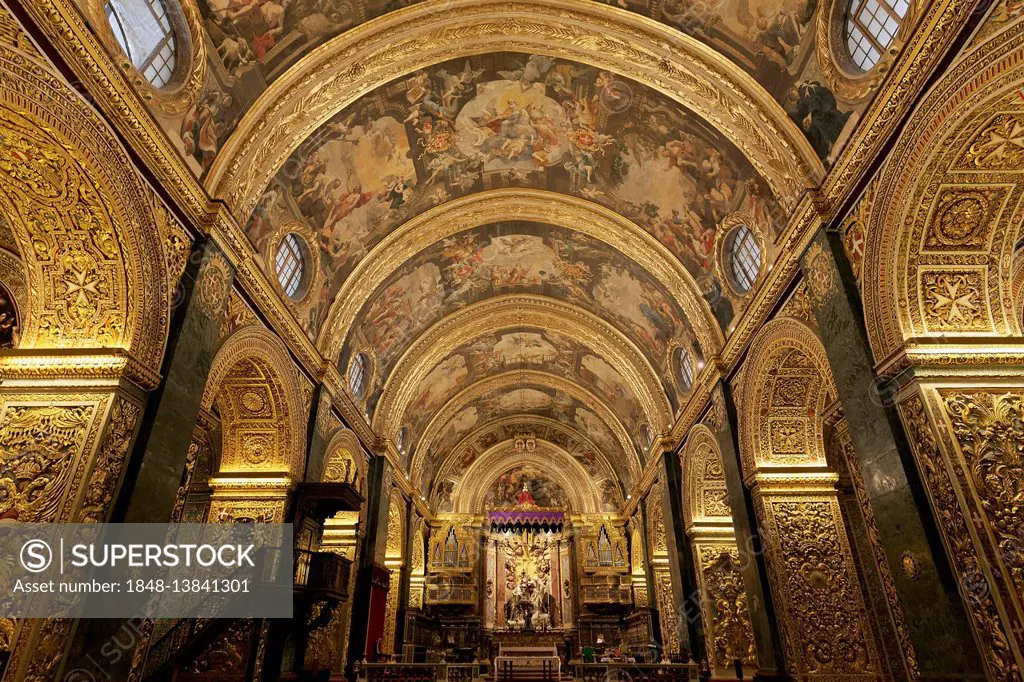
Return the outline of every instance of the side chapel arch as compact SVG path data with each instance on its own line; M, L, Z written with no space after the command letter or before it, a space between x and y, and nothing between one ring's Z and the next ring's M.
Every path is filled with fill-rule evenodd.
M295 367L284 345L278 337L261 327L249 326L235 333L225 342L213 362L202 401L202 408L210 412L216 406L220 413L223 443L219 475L269 474L296 478L301 474L304 463L305 422L301 392Z
M327 446L321 478L324 482L343 482L352 484L360 493L365 493L366 471L366 465L361 444L354 432L346 428L340 428L331 438Z
M880 675L882 668L877 642L869 622L863 589L860 582L837 493L838 475L828 466L823 437L826 406L832 403L835 392L824 348L811 328L795 318L777 318L763 327L753 342L744 365L739 422L742 464L746 483L751 487L767 560L770 586L774 596L786 659L792 673L830 681L838 675Z
M168 333L172 290L183 269L190 244L187 236L141 180L114 134L82 97L34 57L0 42L0 127L7 150L0 162L0 212L9 224L19 248L31 301L19 300L21 316L21 348L121 348L133 358L128 367L144 387L154 387Z
M948 336L946 342L956 342L958 337L1021 337L1021 299L1013 296L1014 248L1022 234L1024 186L1019 171L1024 160L1019 131L1024 111L1018 90L1024 82L1024 32L1019 25L997 34L960 59L923 100L915 114L915 125L908 126L874 186L864 256L863 294L867 331L875 359L885 372L897 372L908 361L886 368L903 347L925 337Z

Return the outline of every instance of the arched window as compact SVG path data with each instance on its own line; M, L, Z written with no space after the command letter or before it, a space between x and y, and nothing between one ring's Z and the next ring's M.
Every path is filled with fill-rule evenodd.
M300 297L300 288L305 270L305 260L302 247L298 237L293 233L288 233L281 241L275 257L275 266L280 286L287 296L294 299Z
M752 288L758 276L761 264L761 250L753 231L744 224L736 228L731 236L728 252L728 258L734 286L741 292L747 292Z
M170 82L175 68L177 52L177 46L173 26L165 4L160 0L106 0L104 10L113 33L118 43L135 68L155 87L160 88Z
M844 29L847 47L854 63L864 71L868 71L875 66L892 43L909 8L909 0L850 0L847 10Z
M362 398L365 394L369 368L369 357L364 353L358 353L352 361L349 368L349 389L356 398Z
M676 349L677 374L680 387L685 392L689 392L693 386L694 376L694 368L691 353L685 348L680 347Z

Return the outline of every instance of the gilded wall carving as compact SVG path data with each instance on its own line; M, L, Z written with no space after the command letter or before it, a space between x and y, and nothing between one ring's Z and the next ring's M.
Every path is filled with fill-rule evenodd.
M960 591L972 620L972 626L982 644L980 648L989 674L994 680L1009 681L1021 679L1020 662L1016 660L1011 642L1012 635L1002 619L995 597L997 593L993 579L984 565L972 535L972 520L962 505L953 477L940 451L921 395L914 394L899 402L900 415L910 437L913 449L954 570L959 580Z
M707 544L699 547L698 558L701 583L705 593L706 607L709 612L711 627L707 627L708 614L704 615L706 619L705 634L710 660L716 668L723 671L731 668L735 659L740 659L745 666L756 666L756 652L744 585L739 569L739 555L736 544Z
M1004 570L1008 572L1014 589L1019 594L1024 594L1024 490L1024 401L1020 393L972 392L944 391L942 395L944 407L966 465L965 473L994 533Z
M921 103L912 126L899 140L876 182L864 257L863 290L868 331L874 356L881 364L894 355L906 340L922 336L965 332L1004 336L1020 334L1020 318L1014 305L1012 287L1012 253L1020 232L1022 186L1019 168L1022 104L1018 91L1024 76L1020 55L1024 49L1024 30L999 32L972 49L949 70ZM899 371L899 366L886 366L886 372Z
M0 515L24 522L47 522L58 521L75 490L74 484L81 474L81 459L89 454L88 443L93 434L95 417L100 408L94 403L67 402L51 399L53 403L27 404L4 399L0 426L0 453L3 468L0 486L5 490L0 504Z
M867 614L844 528L838 501L834 495L780 496L765 493L755 499L762 530L767 539L770 573L789 663L801 674L819 676L825 679L875 679L879 674L878 659L870 631L866 626Z
M113 404L102 443L86 485L85 496L75 522L82 523L97 523L105 521L116 492L142 410L140 406L121 397L117 397Z

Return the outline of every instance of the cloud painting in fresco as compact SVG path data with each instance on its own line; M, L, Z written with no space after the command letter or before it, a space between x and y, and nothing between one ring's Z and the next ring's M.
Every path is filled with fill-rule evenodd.
M361 348L368 348L375 358L378 378L371 390L371 402L403 351L431 325L460 308L499 294L528 293L560 298L588 310L621 329L660 372L670 400L675 400L668 359L671 340L692 337L684 312L668 292L641 267L607 245L581 233L535 223L502 223L469 230L434 244L402 264L373 294L353 323L352 337ZM455 360L447 369L457 374L463 370ZM589 372L604 373L593 361Z
M766 184L734 146L686 108L649 89L588 66L542 56L500 53L440 64L398 80L361 98L329 121L299 147L264 194L246 232L259 249L279 227L294 219L306 222L316 233L326 283L300 311L301 322L314 339L339 286L371 248L402 223L434 206L474 192L501 187L536 187L570 194L595 201L632 219L667 247L695 275L724 328L735 314L716 277L712 251L719 226L727 215L738 211L772 231L782 225L777 205Z
M430 418L454 395L474 383L499 373L517 369L539 370L568 379L590 391L619 416L627 430L639 442L643 413L631 388L619 372L585 346L562 334L538 328L524 327L510 329L480 337L455 349L451 354L432 368L417 386L403 417L403 424L409 427L408 442L416 443ZM511 405L499 406L515 410L525 406L525 394L509 393ZM532 396L540 401L543 408L548 396Z
M316 47L366 21L416 2L412 0L198 0L209 49L206 91L174 132L182 135L187 154L195 157L204 172L243 114L274 80ZM641 14L692 36L721 53L753 77L788 112L826 162L834 157L854 114L867 103L838 101L825 82L817 62L815 22L821 3L816 0L604 0L608 3ZM431 68L428 76L417 75L409 85L391 84L370 96L386 108L396 108L400 122L414 109L422 109L437 120L457 120L468 100L458 89L467 83L483 85L482 91L501 88L498 79L548 84L545 58L536 58L532 66L524 55L518 64L491 64L476 58L465 72L462 63ZM549 130L540 155L552 158L573 143L565 130ZM462 153L476 154L472 125L456 126ZM623 106L622 88L600 89L611 113ZM527 96L523 102L559 125L563 115ZM483 144L484 152L496 151L524 167L525 159L494 141ZM477 101L466 114L488 125L481 115L499 113L486 110L486 101ZM616 135L616 130L598 122L588 131ZM442 172L448 161L440 159L429 172ZM574 89L582 103L593 93ZM558 95L549 98L563 105ZM553 79L567 79L557 72Z

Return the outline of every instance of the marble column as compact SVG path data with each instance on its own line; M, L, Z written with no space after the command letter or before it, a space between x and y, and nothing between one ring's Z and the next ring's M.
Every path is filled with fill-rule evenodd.
M658 483L661 487L662 518L664 526L668 568L673 596L674 613L660 614L662 618L671 618L670 627L675 627L681 648L685 648L692 656L699 656L705 649L703 625L700 610L700 597L694 567L693 549L684 531L682 493L682 472L679 458L675 453L667 452L661 457Z
M367 468L365 527L362 534L362 545L359 551L354 590L351 596L351 611L346 675L351 675L354 663L362 659L366 650L372 592L380 586L374 587L374 574L383 566L387 539L390 493L392 475L388 461L383 456L375 456L370 459Z
M714 389L711 423L721 455L737 549L740 560L739 566L747 596L747 603L757 655L758 669L755 679L788 679L785 656L780 632L776 625L776 614L770 587L767 568L751 492L744 484L739 455L737 411L730 386L721 380Z
M891 611L902 610L906 626L901 644L909 675L923 679L980 679L985 675L958 589L919 471L891 400L875 376L855 279L837 236L821 230L801 259L801 270L807 285L812 309L848 425L857 467L863 474L863 495L873 510L878 536L891 569L894 592L891 596Z

